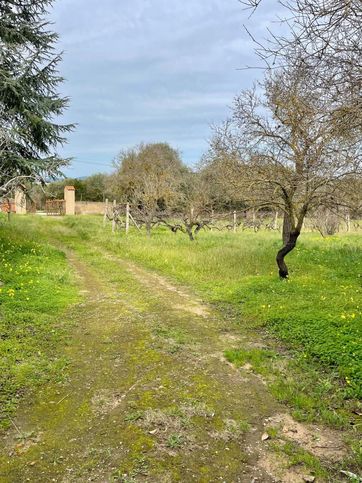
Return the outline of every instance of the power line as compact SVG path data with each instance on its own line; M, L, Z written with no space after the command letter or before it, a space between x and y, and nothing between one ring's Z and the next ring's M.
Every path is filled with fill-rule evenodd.
M113 164L96 162L86 161L82 161L76 160L71 162L71 165L74 164L78 163L88 165L97 165L107 167L113 167L114 169L114 165Z

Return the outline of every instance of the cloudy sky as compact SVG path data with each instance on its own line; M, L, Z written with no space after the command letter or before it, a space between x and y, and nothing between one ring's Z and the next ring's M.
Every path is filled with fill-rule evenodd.
M234 95L251 84L258 71L239 70L247 64L256 64L252 43L243 29L243 23L257 36L262 36L275 17L277 0L266 0L263 7L250 20L238 0L69 0L56 0L52 13L55 29L60 35L60 49L64 50L64 58L60 68L66 80L61 91L72 99L65 117L65 122L76 122L78 126L62 153L74 158L72 166L65 172L69 176L82 176L101 171L111 171L111 162L120 150L142 142L165 141L181 151L184 161L189 164L195 164L206 149L211 124L217 123L226 117Z

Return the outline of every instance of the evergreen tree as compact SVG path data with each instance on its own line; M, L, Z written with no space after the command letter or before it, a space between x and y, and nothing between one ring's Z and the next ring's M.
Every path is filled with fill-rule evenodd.
M0 196L6 195L15 187L29 180L44 183L46 179L53 179L61 174L60 168L69 162L56 155L56 146L65 142L64 135L75 126L58 124L57 120L68 104L68 99L60 96L57 89L63 79L58 73L57 68L62 56L54 50L58 35L51 30L47 15L53 0L0 0Z

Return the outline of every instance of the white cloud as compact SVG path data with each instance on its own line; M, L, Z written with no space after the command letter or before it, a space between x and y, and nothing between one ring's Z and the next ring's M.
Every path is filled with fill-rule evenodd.
M250 22L250 28L260 32L272 19L276 10L276 0L268 0L269 10L263 9L249 21L238 0L131 0L58 0L52 13L56 29L61 35L60 48L65 50L61 71L68 81L61 88L71 99L71 106L65 117L66 121L79 122L78 130L71 135L65 153L70 156L74 155L82 163L89 161L108 163L120 148L145 140L162 140L171 142L183 152L185 161L194 162L206 147L205 139L209 136L209 124L223 119L228 113L228 106L237 92L250 84L255 73L236 69L253 62L253 44L243 29L243 23ZM89 172L95 169L90 166Z

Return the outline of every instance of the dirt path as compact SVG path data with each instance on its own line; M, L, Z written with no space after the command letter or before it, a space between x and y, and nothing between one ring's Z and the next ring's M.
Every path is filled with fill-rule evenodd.
M0 482L108 482L112 481L133 482L261 482L284 481L271 476L272 471L266 472L264 445L261 441L265 419L274 416L282 411L259 378L246 369L236 370L222 358L223 349L244 343L239 335L231 333L223 318L186 289L175 286L163 278L107 254L107 260L80 261L74 254L68 258L78 274L85 301L73 308L69 316L75 319L75 327L64 352L70 362L69 378L64 384L48 384L32 401L24 401L15 423L18 429L9 432L4 441L0 463Z

